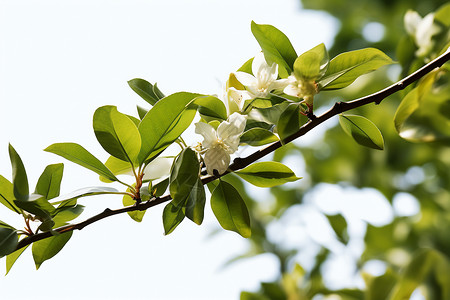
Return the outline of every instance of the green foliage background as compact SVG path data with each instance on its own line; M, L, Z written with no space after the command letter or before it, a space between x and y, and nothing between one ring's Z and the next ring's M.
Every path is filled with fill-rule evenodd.
M251 204L253 228L249 251L243 257L271 252L280 262L280 270L278 280L262 283L259 292L243 292L240 299L321 299L331 294L341 297L336 299L407 299L418 286L427 299L450 299L450 180L449 176L450 150L445 143L411 143L399 137L394 126L393 118L401 99L401 92L387 98L379 105L368 105L351 112L367 117L379 127L385 139L385 150L379 151L355 145L335 122L325 133L324 138L305 146L301 139L276 151L275 160L286 162L293 155L302 157L305 167L306 180L293 185L272 188L270 193L275 200L268 210L267 204L253 199L247 194L244 199ZM296 217L288 213L292 207L302 206L324 182L346 190L371 188L377 190L392 204L395 197L405 193L415 198L420 205L420 213L412 217L396 215L390 224L379 227L367 223L364 239L364 251L354 264L365 283L365 287L351 287L332 291L324 282L325 272L323 265L333 255L333 251L325 246L314 243L303 245L297 248L285 247L275 242L266 229L277 222L282 229L287 219ZM368 47L377 47L396 60L397 44L405 36L403 17L408 9L416 10L422 16L434 11L447 2L438 0L420 1L364 0L360 1L340 0L301 0L305 9L322 10L338 19L341 24L330 52L330 58L342 52ZM399 66L382 69L357 82L351 87L338 92L322 92L316 97L315 107L330 107L334 102L351 100L382 89L400 76ZM348 220L341 215L325 215L336 235L336 239L345 246L355 239L347 233ZM364 272L364 264L374 260L381 261L385 268L384 274L375 276ZM372 40L369 33L363 34L364 27L373 22L385 30L383 37L377 41ZM316 253L315 261L309 266L302 266L295 262L297 255L312 251ZM361 201L368 195L360 193Z

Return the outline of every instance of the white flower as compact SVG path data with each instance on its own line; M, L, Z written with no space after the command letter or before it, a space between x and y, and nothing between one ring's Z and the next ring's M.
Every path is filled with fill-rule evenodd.
M201 122L195 124L195 132L202 135L204 139L201 146L206 150L204 154L204 159L208 174L214 175L214 170L217 170L219 174L223 174L227 170L230 163L230 155L237 151L239 145L240 137L244 130L246 122L246 117L238 113L234 113L228 117L228 121L224 121L218 126L217 131L209 124Z
M430 13L423 18L415 11L409 10L405 15L404 20L406 31L413 37L418 49L416 52L417 57L424 56L428 54L431 50L435 43L432 40L433 35L439 33L440 29L434 22L434 14Z
M230 87L225 89L222 101L226 103L228 110L228 114L230 115L236 112L242 112L244 108L244 104L246 100L248 100L252 98L250 94L246 91L240 90L235 89L234 87Z
M311 108L313 104L314 95L318 93L317 86L314 80L309 80L302 78L298 78L294 75L290 75L288 78L288 85L284 88L283 92L288 95L303 99L306 104Z
M282 89L286 86L287 82L285 79L277 80L278 76L278 64L273 63L270 67L265 60L263 53L260 53L254 57L252 64L252 71L253 75L249 74L245 72L236 72L235 75L239 82L241 82L246 88L246 89L250 94L252 98L266 98L272 90L278 89Z

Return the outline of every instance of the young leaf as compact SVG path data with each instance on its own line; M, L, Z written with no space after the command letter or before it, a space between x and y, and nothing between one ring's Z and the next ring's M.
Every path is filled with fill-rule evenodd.
M220 224L224 229L234 231L246 238L251 237L250 217L245 203L237 190L230 184L224 181L219 181L218 185L214 190L211 196L211 207L216 217Z
M185 213L188 218L198 225L202 224L204 216L204 209L206 200L205 189L199 177L196 183L193 187L189 196L186 203L186 209Z
M73 232L74 231L70 231L65 233L59 234L33 243L32 248L32 252L34 261L37 269L40 267L43 262L55 256L62 249L72 236Z
M23 252L27 249L29 245L26 246L13 252L6 257L6 272L5 276L9 273L12 267L17 260Z
M135 78L136 79L129 80L128 83L131 88L140 96L151 105L155 105L157 101L158 101L165 96L161 93L161 91L157 88L156 84L154 85L150 84L150 83L143 79Z
M64 164L60 163L58 164L48 165L40 176L35 189L35 194L38 194L44 196L44 198L48 200L59 196L61 183L63 175Z
M138 128L142 138L142 146L139 158L140 163L150 161L171 144L189 127L195 115L195 110L189 109L189 106L193 99L201 95L185 92L179 92L166 97L157 102L153 108L147 113Z
M281 163L277 162L258 162L252 164L241 170L234 172L243 179L252 184L259 187L271 187L294 181L301 179L301 178L295 176L294 172L288 167Z
M259 25L252 21L251 26L251 31L261 47L264 53L265 58L269 64L276 63L279 65L279 71L280 77L285 78L292 74L292 68L297 57L297 55L291 43L284 33L273 26L269 25Z
M297 78L303 78L309 80L314 80L319 78L323 76L326 71L329 60L327 51L323 43L315 47L302 54L295 60L294 65L294 73Z
M170 202L165 207L163 211L163 223L165 234L166 235L167 235L174 231L177 226L184 220L185 216L184 207L182 206L177 206Z
M173 205L178 205L186 199L190 194L192 189L197 182L200 170L200 165L196 153L192 149L188 147L183 150L174 162L171 172L170 177L170 184L169 186L170 194L173 200Z
M18 242L18 235L15 229L0 227L0 258L13 252L17 246Z
M29 194L29 189L27 175L22 161L20 157L10 143L9 146L9 152L12 168L12 173L13 189L15 198L19 200L26 200Z
M84 148L76 143L55 143L43 150L45 151L53 153L63 157L92 171L106 178L111 181L116 181L118 180L110 170L99 160Z
M14 204L14 198L15 200L13 184L8 180L7 179L0 175L0 203L1 203L8 208L13 211L20 214L21 213L19 208Z
M361 116L351 115L339 115L339 121L341 126L345 132L355 140L359 144L371 148L379 150L384 150L384 141L381 133L374 123L367 119Z
M280 116L277 126L277 130L281 140L282 140L293 134L299 130L300 126L300 109L299 104L292 103L286 108Z
M358 50L343 53L332 59L328 65L328 68L323 78L319 82L319 88L322 90L330 90L343 88L353 83L359 76L373 71L382 66L394 63L388 56L378 49L372 48L368 48L364 49Z
M93 117L93 123L94 131L98 141L107 152L113 156L119 159L130 162L132 164L136 162L141 146L141 139L140 134L136 125L129 117L117 111L116 106L103 106L96 110Z
M260 146L275 142L279 140L277 136L272 132L266 129L260 128L251 128L243 133L240 138L240 143L242 144L246 144L252 146Z

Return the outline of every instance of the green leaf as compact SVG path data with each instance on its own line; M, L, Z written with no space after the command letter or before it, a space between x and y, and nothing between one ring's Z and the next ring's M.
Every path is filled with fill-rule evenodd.
M95 187L88 187L76 190L70 193L62 195L56 198L52 199L52 204L66 203L82 197L107 194L117 194L118 190L114 188L98 186L93 186Z
M347 244L349 240L349 238L347 230L347 223L345 218L340 214L335 214L337 215L325 215L327 218L332 228L336 234L338 238L342 243Z
M309 80L315 80L322 77L325 72L326 72L329 60L327 51L323 43L315 47L302 54L295 60L294 65L294 73L297 78L303 78Z
M198 225L202 224L204 217L204 209L206 200L206 196L205 192L204 187L200 178L198 178L196 183L193 187L187 200L186 205L185 213L188 218Z
M148 111L148 110L142 107L138 106L137 105L137 109L139 117L142 120L143 119Z
M145 210L143 211L142 211L136 210L138 211L133 211L127 212L128 214L131 218L132 219L137 222L141 222L146 212ZM130 206L136 204L136 201L131 197L127 195L125 195L122 200L122 202L125 207Z
M157 102L153 108L147 113L138 128L142 138L142 146L139 158L140 163L150 161L176 140L191 124L195 115L195 110L189 109L189 105L194 99L201 95L185 92L179 92L166 97Z
M98 141L107 152L113 156L119 159L130 162L132 164L136 162L141 146L141 141L140 134L136 125L128 116L117 111L116 106L104 106L97 109L94 114L93 123L94 131Z
M298 131L300 127L300 119L301 121L300 112L300 108L299 104L292 103L286 108L280 116L278 122L277 126L277 130L281 140L283 140Z
M20 210L14 203L15 196L14 195L14 188L12 183L8 180L2 176L0 174L0 203L1 203L8 208L13 211L20 214Z
M156 104L156 102L163 98L164 96L161 91L157 88L156 83L153 85L143 79L135 78L136 79L129 80L128 83L131 88L140 96L152 106Z
M389 300L396 300L409 299L414 290L422 284L433 269L437 268L439 265L449 263L438 251L431 249L420 249L415 255L411 261L403 271L401 278L397 282L390 295ZM443 284L448 285L448 282Z
M167 235L174 231L177 226L184 220L185 216L185 211L184 213L185 208L182 206L177 206L170 202L165 207L163 211L163 224L165 232L165 235Z
M6 272L5 276L9 273L12 267L17 260L23 252L27 249L29 245L26 246L13 252L6 257Z
M18 242L18 235L15 229L0 227L0 258L4 256L12 253L16 249Z
M130 163L117 158L113 156L110 156L105 163L105 166L115 175L127 174L128 173L132 174L132 167ZM100 176L100 181L107 183L114 182L103 176Z
M32 248L32 252L34 261L37 269L40 267L43 262L55 256L62 249L72 236L73 232L74 231L70 231L65 233L59 234L33 243Z
M239 171L234 172L243 179L252 184L259 187L271 187L294 181L301 179L301 178L295 176L294 172L288 167L281 163L277 162L257 162Z
M73 205L75 206L64 207L58 208L53 219L54 223L53 228L56 228L65 225L70 221L78 217L84 210L84 206L80 205Z
M204 97L199 97L194 100L192 104L196 108L203 118L207 117L216 119L225 120L227 119L227 110L223 102L219 98L212 96L202 96Z
M166 191L169 184L169 178L167 178L154 185L151 189L151 194L156 197L161 197Z
M379 150L384 150L384 141L381 133L374 123L367 119L361 116L351 115L339 115L339 121L341 126L345 132L355 140L359 144L371 148Z
M55 212L55 207L46 200L44 196L37 194L32 194L25 200L15 200L14 203L20 208L38 217L43 221L50 219Z
M249 73L247 74L255 75L253 74L252 73L252 67L253 59L255 58L251 58L245 62L237 71L242 72Z
M9 146L9 152L12 168L12 175L13 189L15 198L19 200L26 200L29 194L29 189L27 175L22 161L20 157L10 143Z
M214 190L211 197L211 207L216 217L220 224L224 229L234 231L246 238L251 237L250 217L245 203L237 190L230 184L224 181L219 181L218 185Z
M291 43L284 33L273 26L269 25L259 25L252 21L251 26L251 30L254 36L263 50L266 61L270 64L276 62L279 66L279 73L280 77L285 78L292 74L292 68L297 57L297 55Z
M324 76L319 82L319 88L322 90L330 90L343 88L351 84L360 76L373 71L382 66L394 63L388 56L378 49L372 48L368 48L364 49L358 50L343 53L335 57L329 62L327 71Z
M200 165L196 153L189 147L184 149L174 161L169 179L170 182L169 187L170 194L173 200L174 205L178 205L182 202L188 197L191 192L192 188L196 185L199 175L200 171Z
M45 151L53 153L63 157L96 173L112 181L116 181L118 180L110 170L99 160L84 148L76 143L55 143L43 150Z
M403 99L398 108L394 117L394 122L396 129L401 137L407 140L415 142L430 142L439 141L450 142L450 84L448 84L450 77L450 72L441 71L437 70L426 75L415 88L410 91Z
M44 196L44 198L48 200L59 196L60 192L60 188L63 175L64 166L62 163L56 164L48 165L40 176L35 189L35 194L38 194Z
M272 132L266 129L260 128L251 128L243 133L240 138L240 143L242 144L246 144L252 146L260 146L275 142L279 140L277 136Z
M448 17L450 14L450 3L445 3L447 4L444 4L437 10L435 14L434 19L442 23L444 26L449 27L450 25L450 18Z

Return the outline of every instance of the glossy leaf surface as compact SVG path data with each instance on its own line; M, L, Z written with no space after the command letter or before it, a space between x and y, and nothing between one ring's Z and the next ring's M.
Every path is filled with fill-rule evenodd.
M32 248L32 252L34 261L37 269L42 265L42 263L49 259L50 259L60 252L60 250L64 247L71 237L74 231L70 231L65 233L56 235L33 243Z
M29 188L27 176L24 165L20 157L13 147L9 144L9 153L11 162L12 170L12 180L14 191L14 195L16 199L21 200L26 200L29 194Z
M131 80L129 80L128 83L131 88L140 96L151 105L155 105L157 101L164 97L164 96L161 91L157 88L156 84L154 85L143 79L137 78Z
M48 165L43 172L39 178L35 190L35 194L38 194L44 196L44 198L48 200L59 196L60 192L60 188L63 175L64 165L61 163L59 164Z
M174 231L177 226L184 220L185 216L184 207L182 206L177 206L170 202L165 207L163 211L163 225L165 233L165 235L167 235Z
M373 122L361 116L351 115L339 115L339 121L341 126L343 130L359 144L367 147L379 150L384 150L384 140L382 136L380 131Z
M6 261L6 272L5 276L9 273L12 267L17 260L23 252L27 249L29 245L28 245L24 247L20 249L19 249L8 255L7 254Z
M178 205L186 199L189 195L192 189L196 184L198 179L198 175L200 171L200 165L196 153L192 149L188 147L183 150L174 162L171 172L170 177L170 182L169 186L170 194L172 198L175 205Z
M277 125L277 130L281 140L285 139L299 130L300 126L300 108L299 104L292 103L282 112L279 118Z
M303 78L307 80L314 80L318 78L322 77L326 70L329 60L327 51L324 44L320 44L313 48L302 54L295 60L294 65L294 73L297 78Z
M15 200L13 184L8 180L2 176L0 174L0 203L1 203L8 208L13 211L17 213L20 213L20 209L14 204L14 198Z
M251 128L243 133L240 138L240 143L242 144L246 144L252 146L260 146L275 142L279 140L277 136L272 132L266 129L260 128Z
M95 111L93 119L93 123L94 131L98 141L107 152L116 158L133 163L136 161L141 147L141 139L140 134L136 125L129 117L117 111L116 106L102 106Z
M188 218L198 225L202 224L204 217L204 209L206 200L206 196L205 192L204 187L200 179L198 177L196 184L193 186L186 203L185 213Z
M234 231L246 238L250 237L251 235L250 219L247 207L239 193L232 185L224 181L219 181L219 183L212 193L211 200L211 207L217 219L222 227L227 230Z
M99 160L84 148L76 143L55 143L45 149L44 151L50 152L58 155L63 157L72 162L82 166L112 181L117 181L117 179L111 171Z
M319 88L325 90L330 90L343 88L351 84L361 75L374 71L382 66L394 63L388 56L378 49L372 48L367 48L365 49L357 50L343 53L335 57L329 62L327 71L319 83Z
M298 180L300 178L295 176L294 172L288 167L278 162L257 162L252 164L241 170L234 172L243 179L252 184L259 187L271 187Z
M157 102L153 108L147 113L138 128L142 138L142 148L138 158L140 162L150 161L171 144L189 127L195 115L195 110L189 109L188 108L193 99L199 96L198 94L179 92L166 97Z
M18 243L18 236L16 230L10 228L0 227L0 257L2 257L11 253L14 251Z
M272 25L260 25L252 21L251 26L251 31L260 45L264 53L266 60L269 64L276 63L279 65L279 75L283 78L285 78L291 74L294 63L297 57L295 50L286 35Z

